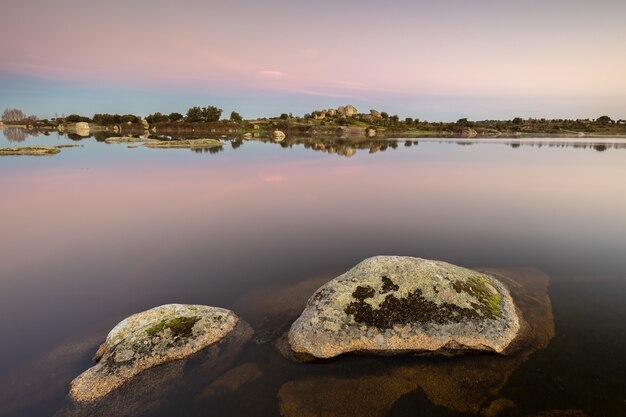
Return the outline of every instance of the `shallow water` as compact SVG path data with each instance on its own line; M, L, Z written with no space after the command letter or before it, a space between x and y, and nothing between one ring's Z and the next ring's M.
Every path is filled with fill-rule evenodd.
M432 402L427 390L416 386L389 401L395 383L386 377L402 367L436 366L438 359L347 357L321 364L297 364L284 359L272 343L280 332L265 332L264 325L279 329L284 323L266 323L252 304L256 294L266 294L311 279L324 282L372 255L393 254L439 259L469 267L533 267L550 276L549 292L555 328L554 338L514 368L504 384L485 402L504 397L516 405L498 415L522 416L549 409L580 409L594 416L626 415L626 333L626 142L600 140L589 144L578 139L534 142L502 141L457 142L428 140L365 144L345 143L302 143L226 142L218 152L194 152L183 149L128 149L126 144L109 145L93 138L73 139L56 133L36 136L6 131L0 134L0 146L79 144L51 157L0 157L0 335L0 416L51 416L63 407L68 382L88 366L95 347L118 321L135 312L169 302L210 304L235 309L259 331L228 364L227 380L240 380L239 389L210 388L221 393L200 399L196 396L219 376L196 376L181 389L169 391L165 402L153 403L145 415L278 415L285 410L286 392L315 394L311 382L352 389L381 391L382 415L405 416L470 415ZM308 409L300 409L300 415L343 415L341 407L318 408L314 400Z

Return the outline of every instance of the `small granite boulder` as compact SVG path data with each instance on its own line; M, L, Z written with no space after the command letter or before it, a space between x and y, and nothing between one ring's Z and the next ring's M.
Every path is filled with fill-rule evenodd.
M473 138L477 136L477 131L469 127L466 127L462 129L461 136L465 138Z
M273 133L273 139L276 141L280 141L284 140L286 136L285 133L279 130L275 130Z
M317 358L331 358L347 352L362 352L384 354L415 352L460 353L464 351L483 351L503 353L515 338L520 328L520 319L508 290L498 281L489 275L442 262L409 257L377 256L365 260L347 272L319 288L309 300L303 313L292 325L288 336L291 349L297 354L310 355Z
M97 364L83 373L70 383L70 397L76 402L95 401L117 388L144 370L169 362L184 358L220 341L232 331L239 321L239 317L229 310L215 307L195 305L167 304L130 316L114 327L96 353Z
M90 127L88 123L84 122L79 122L75 124L75 133L83 137L89 136L90 132Z

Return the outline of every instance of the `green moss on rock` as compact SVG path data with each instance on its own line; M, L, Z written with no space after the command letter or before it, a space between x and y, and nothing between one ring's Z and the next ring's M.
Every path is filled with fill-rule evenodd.
M474 297L478 300L478 303L471 303L472 307L481 313L484 317L491 318L499 317L501 314L500 302L502 301L502 295L494 288L489 283L486 277L478 275L478 276L471 277L466 281L457 281L452 284L453 288L459 293L463 292Z
M147 329L146 332L149 336L153 337L169 328L172 333L172 337L191 337L193 326L201 319L196 316L192 317L178 317L168 320L164 320Z

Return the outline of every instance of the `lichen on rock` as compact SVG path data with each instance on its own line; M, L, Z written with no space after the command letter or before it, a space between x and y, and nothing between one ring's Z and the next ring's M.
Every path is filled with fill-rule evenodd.
M139 313L127 318L114 327L96 353L97 364L80 375L70 385L70 397L77 402L93 401L103 397L146 369L172 361L186 357L220 341L233 330L239 321L239 317L229 310L215 307L196 305L168 304Z
M514 304L506 288L492 276L442 262L409 257L379 256L365 260L346 273L324 285L310 299L306 308L289 332L289 342L294 352L307 354L319 358L330 358L346 352L403 353L409 351L444 352L469 350L503 352L515 337L520 327Z

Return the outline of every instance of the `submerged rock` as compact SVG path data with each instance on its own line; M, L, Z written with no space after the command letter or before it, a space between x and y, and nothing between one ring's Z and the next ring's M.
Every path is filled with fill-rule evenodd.
M85 334L81 337L69 340L50 350L33 356L13 370L0 375L0 416L35 415L32 411L65 396L67 392L67 386L76 375L84 369L84 361L89 360L94 350L102 340L101 331L92 329L93 333Z
M94 401L106 395L145 370L165 363L184 358L220 341L233 330L239 321L239 317L229 310L215 307L196 305L169 304L151 309L128 317L113 328L96 354L97 364L74 379L70 385L70 397L77 402Z
M226 372L215 380L206 388L202 392L199 396L201 398L205 397L218 396L234 392L243 386L262 377L263 374L258 365L252 362L247 362Z
M365 260L347 272L319 288L309 300L303 313L292 326L289 332L289 343L294 353L310 355L317 358L330 358L348 352L364 352L388 354L415 352L455 353L469 350L504 353L520 331L520 320L509 292L499 281L489 275L442 262L409 257L379 256Z

